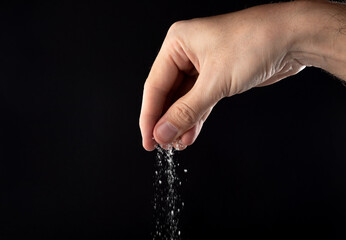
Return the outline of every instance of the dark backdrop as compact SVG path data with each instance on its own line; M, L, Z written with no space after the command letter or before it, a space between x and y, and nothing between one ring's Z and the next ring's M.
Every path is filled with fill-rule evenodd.
M169 26L178 20L230 12L264 2L238 1L186 2L136 3L132 2L48 1L42 4L6 2L2 1L0 11L0 218L0 239L22 239L33 237L40 239L150 239L153 228L153 177L155 154L142 150L138 124L143 84ZM182 168L188 169L188 173L183 175L182 197L186 203L180 220L183 239L251 239L256 238L277 239L321 236L327 239L344 239L346 206L346 89L338 80L318 69L306 69L300 74L268 87L256 89L221 101L214 109L195 144L177 155Z

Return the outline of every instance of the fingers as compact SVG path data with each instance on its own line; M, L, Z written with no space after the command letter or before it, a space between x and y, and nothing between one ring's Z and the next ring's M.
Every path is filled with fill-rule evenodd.
M210 95L212 88L200 73L197 82L196 79L199 69L199 63L198 68L193 65L185 51L181 41L174 41L175 31L169 31L172 33L166 39L153 65L145 84L144 88L141 112L140 117L140 125L143 141L143 146L146 150L150 151L155 149L155 144L165 145L174 143L177 144L188 145L193 143L198 135L203 123L203 117L216 102L214 93ZM181 98L180 92L184 94Z
M154 139L160 144L169 144L181 138L183 144L188 145L193 143L198 135L204 121L210 112L212 107L214 106L219 99L215 97L219 94L212 94L209 87L212 84L205 84L204 76L201 74L197 80L196 83L190 91L182 97L177 100L167 111L157 123L154 129Z
M162 49L156 59L153 65L145 84L143 94L142 106L140 116L140 126L143 142L143 146L146 150L150 151L154 150L156 142L153 139L153 130L155 125L162 114L163 109L167 98L175 82L179 81L180 75L175 63L173 61Z
M212 110L212 108L210 108L204 115L200 120L200 121L196 123L196 125L186 132L181 136L181 143L186 146L188 146L194 143L200 132L205 121L209 115Z

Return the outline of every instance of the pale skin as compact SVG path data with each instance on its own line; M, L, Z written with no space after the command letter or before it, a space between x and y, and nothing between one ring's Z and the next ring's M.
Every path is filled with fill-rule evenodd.
M181 150L194 143L205 121L217 102L223 98L244 92L254 87L266 86L298 73L307 66L312 66L321 68L341 79L346 80L346 5L324 1L297 1L292 2L263 5L232 13L217 16L177 22L171 26L156 58L144 86L142 106L140 117L140 126L144 148L149 151L154 150L157 143L163 146L171 143L177 149Z

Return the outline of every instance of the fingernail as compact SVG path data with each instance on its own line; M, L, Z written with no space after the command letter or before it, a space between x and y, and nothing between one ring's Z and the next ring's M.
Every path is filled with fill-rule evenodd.
M158 125L157 132L158 138L165 143L171 143L177 134L178 133L178 129L170 123L168 122L164 122L164 123L159 126Z

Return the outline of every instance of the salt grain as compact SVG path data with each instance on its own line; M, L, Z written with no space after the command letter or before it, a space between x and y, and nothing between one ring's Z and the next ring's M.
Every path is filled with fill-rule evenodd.
M175 159L173 158L174 154L174 149L172 145L165 145L164 149L156 145L157 152L155 177L154 186L154 204L155 230L153 236L153 240L181 240L181 232L178 228L180 212L184 204L181 200L177 187L181 186L181 182L178 177L176 171L177 164ZM183 172L188 172L185 168Z

